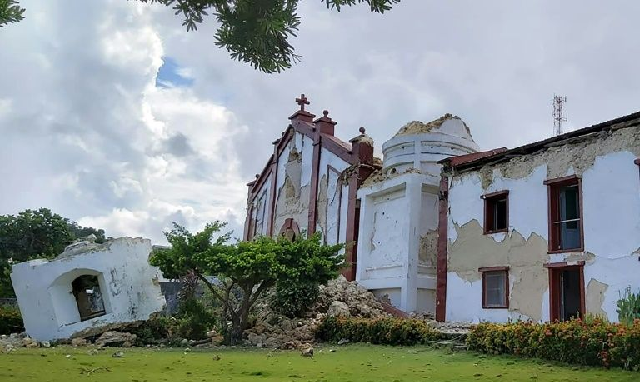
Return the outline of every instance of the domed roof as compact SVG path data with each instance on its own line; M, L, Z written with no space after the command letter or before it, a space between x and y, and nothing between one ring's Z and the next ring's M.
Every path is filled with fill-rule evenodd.
M451 114L446 114L436 120L429 122L412 121L403 126L393 137L384 143L382 148L383 156L383 169L394 168L398 171L405 172L412 168L419 168L425 174L439 175L440 171L439 161L448 157L463 155L479 151L479 147L473 139L469 127L458 117Z
M429 122L412 121L406 124L398 130L394 137L430 133L441 133L465 139L474 142L469 128L463 120L459 117L448 113L437 119Z

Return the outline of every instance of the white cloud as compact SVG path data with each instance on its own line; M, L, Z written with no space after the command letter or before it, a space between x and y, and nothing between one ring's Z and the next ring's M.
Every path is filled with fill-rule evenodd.
M22 0L27 12L25 21L4 28L0 34L0 135L0 164L0 213L15 213L25 208L50 207L64 215L107 230L109 235L143 235L161 241L161 232L174 220L195 229L214 219L229 220L239 236L244 213L247 181L260 171L273 149L271 143L290 122L286 119L296 108L293 99L303 91L311 98L311 111L328 110L337 123L336 135L348 140L364 125L378 147L408 120L432 120L448 111L465 118L481 148L519 145L551 135L550 99L554 93L568 95L569 128L577 128L635 111L640 97L640 77L636 75L640 41L635 14L640 14L640 1L620 0L614 8L597 0L506 2L500 0L404 1L384 15L372 14L363 6L332 13L320 2L301 1L299 12L303 20L298 38L292 41L304 61L284 73L267 75L230 59L227 52L214 46L214 23L210 19L196 31L187 33L171 9L122 0L77 3L71 0ZM155 78L163 56L172 57L180 65L176 74L194 80L190 87L155 88Z

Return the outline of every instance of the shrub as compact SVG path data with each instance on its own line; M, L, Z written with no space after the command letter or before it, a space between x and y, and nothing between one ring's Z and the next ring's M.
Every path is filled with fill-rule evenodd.
M143 346L149 344L156 344L163 343L173 337L175 318L164 316L156 316L154 315L137 327L129 331L137 336L136 343L137 346Z
M319 293L319 288L318 283L312 282L305 282L283 283L279 282L269 302L271 307L274 311L284 315L290 318L299 317L306 313L316 300Z
M186 299L180 302L180 306L175 318L175 333L178 337L194 340L201 340L206 338L206 333L214 327L216 323L213 312L210 311L198 300L194 298L192 299Z
M601 318L593 317L588 320L575 319L570 321L549 323L513 322L504 324L486 323L479 324L472 329L467 338L467 343L470 349L492 354L511 354L584 365L611 367L612 366L633 370L640 370L640 320L636 320L629 325L609 322Z
M15 307L4 306L0 306L0 335L3 334L20 333L25 331L22 319L20 310Z
M440 334L423 321L416 319L388 318L375 319L355 318L328 317L319 325L316 331L316 338L330 342L335 342L346 339L352 342L369 342L374 344L397 345L414 345L423 343L427 343L440 339Z
M620 296L620 298L617 302L617 306L618 320L630 326L635 319L640 319L640 293L633 293L630 287L627 287L624 294Z

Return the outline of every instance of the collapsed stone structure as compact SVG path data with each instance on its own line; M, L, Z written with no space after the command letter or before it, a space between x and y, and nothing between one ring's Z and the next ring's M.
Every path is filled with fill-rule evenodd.
M162 310L165 304L157 279L161 276L158 269L149 265L148 258L151 252L151 243L149 239L135 238L120 238L110 240L103 244L97 244L90 241L74 243L55 259L51 260L40 259L17 264L12 267L11 279L26 330L30 337L37 341L46 341L69 338L79 333L100 332L100 328L148 319L151 314Z

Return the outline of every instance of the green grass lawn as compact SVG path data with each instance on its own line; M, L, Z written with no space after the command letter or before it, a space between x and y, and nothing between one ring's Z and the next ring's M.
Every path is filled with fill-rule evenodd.
M449 353L424 347L396 348L379 346L353 345L346 347L335 347L336 352L329 352L330 347L316 348L314 358L302 358L299 352L237 349L197 351L185 353L181 350L127 349L106 349L93 355L88 354L88 348L76 349L65 347L42 349L21 349L8 354L0 354L0 381L50 381L61 382L84 381L134 382L179 381L418 381L582 381L640 381L640 373L567 366L532 360L526 360L508 357L486 356L468 352ZM111 355L120 350L124 352L123 358L115 358ZM213 360L214 356L219 356L219 360Z

